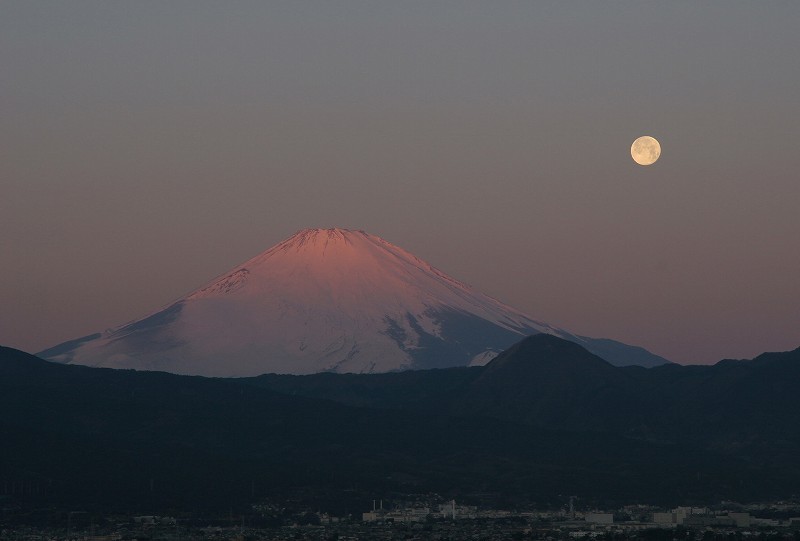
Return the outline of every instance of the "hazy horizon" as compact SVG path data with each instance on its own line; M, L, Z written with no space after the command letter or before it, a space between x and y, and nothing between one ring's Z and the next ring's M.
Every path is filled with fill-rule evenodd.
M0 112L0 186L0 344L33 352L147 315L305 227L364 229L415 254L448 274L540 320L586 336L610 338L641 346L678 363L707 363L800 347L800 231L797 124L800 117L800 4L731 2L683 3L442 2L142 3L9 1L0 6ZM640 135L656 136L663 148L659 162L645 168L631 161L629 146Z

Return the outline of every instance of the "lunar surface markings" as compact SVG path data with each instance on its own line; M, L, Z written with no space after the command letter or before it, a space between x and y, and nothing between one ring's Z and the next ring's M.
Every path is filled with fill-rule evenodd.
M640 165L646 166L654 163L659 159L661 152L661 147L658 141L654 138L650 136L641 136L634 141L631 147L631 156L634 161Z

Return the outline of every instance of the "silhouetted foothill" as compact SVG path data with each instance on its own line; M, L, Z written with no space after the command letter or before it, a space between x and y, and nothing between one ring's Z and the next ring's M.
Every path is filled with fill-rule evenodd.
M674 505L691 500L728 499L741 501L788 496L800 482L800 434L800 397L795 388L800 376L800 351L765 354L751 361L723 361L714 366L613 367L578 345L553 336L537 335L518 342L486 366L375 374L324 374L221 379L56 364L7 348L0 348L0 486L17 505L78 505L107 510L220 509L248 505L255 498L285 499L299 494L326 494L324 508L340 509L344 501L367 502L377 493L434 492L460 498L476 492L539 500L570 492L608 501L642 501Z

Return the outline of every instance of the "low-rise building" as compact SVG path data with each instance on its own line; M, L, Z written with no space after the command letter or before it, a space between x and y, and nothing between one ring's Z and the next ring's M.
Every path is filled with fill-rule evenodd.
M613 524L613 513L607 513L591 512L585 514L585 520L587 523L604 524Z

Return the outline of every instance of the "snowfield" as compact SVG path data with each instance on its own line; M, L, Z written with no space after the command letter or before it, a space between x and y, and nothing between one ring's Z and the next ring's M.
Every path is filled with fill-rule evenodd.
M447 275L412 254L376 236L364 232L339 229L305 229L158 312L102 334L74 340L40 353L43 357L66 363L222 377L250 376L266 373L305 374L326 371L361 373L483 364L523 336L544 332L574 341L592 350L592 339L580 337L532 318Z

